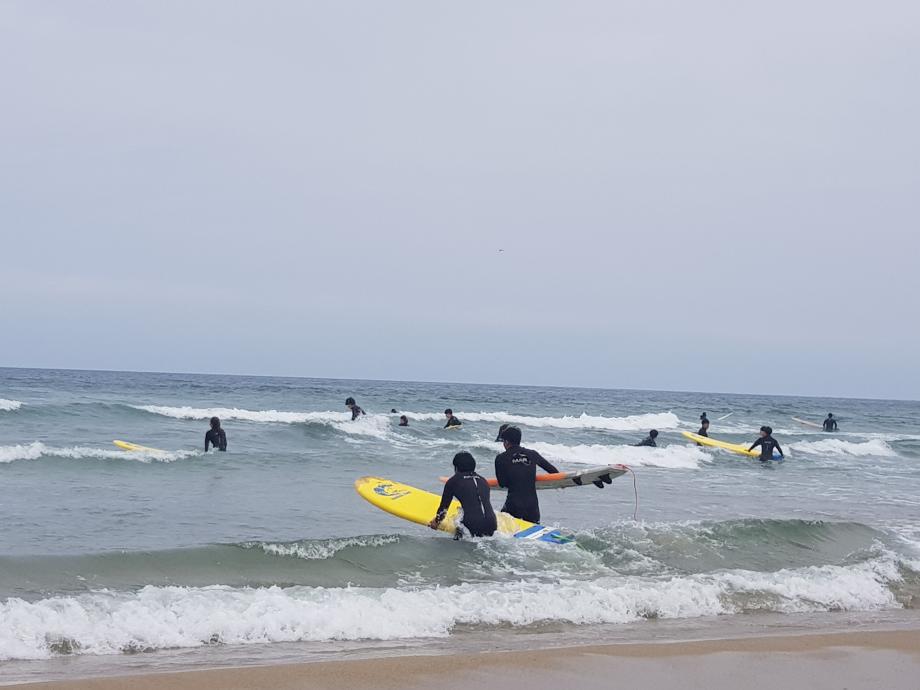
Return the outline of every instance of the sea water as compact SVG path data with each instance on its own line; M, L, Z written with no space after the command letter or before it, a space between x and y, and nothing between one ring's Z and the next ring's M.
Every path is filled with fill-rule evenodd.
M244 663L376 653L439 653L456 649L717 635L725 631L915 623L920 592L920 403L910 402L509 386L170 374L0 369L0 682L185 665ZM525 443L564 470L620 462L635 470L607 486L540 492L543 522L574 532L576 544L561 546L501 538L459 542L380 512L357 496L352 483L363 474L386 477L437 492L458 450L472 451L483 474L491 476L499 423L519 424ZM679 432L697 430L700 412L708 412L712 436L736 442L752 442L760 425L771 424L788 457L784 463L766 463L689 443ZM204 435L214 415L221 417L230 445L227 453L204 453ZM841 431L831 434L797 424L792 416L818 421L834 411ZM110 442L125 439L163 452L124 452ZM353 395L368 414L353 422L343 403ZM447 406L464 422L461 430L442 430ZM634 447L652 428L659 430L658 448ZM394 408L411 420L401 428Z

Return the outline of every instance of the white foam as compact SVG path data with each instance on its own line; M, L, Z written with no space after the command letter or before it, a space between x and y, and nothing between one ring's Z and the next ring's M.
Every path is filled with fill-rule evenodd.
M368 537L351 537L312 541L279 543L251 542L243 544L243 548L258 548L270 555L293 557L309 560L322 560L331 558L341 550L351 547L376 547L399 543L399 535L376 535Z
M237 420L264 423L303 424L318 424L330 427L347 434L383 438L387 437L392 426L390 415L366 415L352 421L350 412L317 411L313 412L296 412L272 410L261 410L257 411L235 408L203 408L144 405L132 407L148 412L177 419L204 420L217 416L224 421Z
M317 588L145 587L136 592L101 591L75 596L61 596L29 602L14 597L0 603L0 659L46 658L62 648L83 654L108 654L126 651L194 647L218 643L235 644L338 640L387 640L448 636L457 625L522 626L545 622L579 624L625 623L645 617L680 618L733 614L752 610L795 612L842 610L875 610L900 606L887 585L899 578L896 562L888 557L857 565L813 567L766 573L739 570L662 579L619 576L591 580L564 579L554 583L518 581L462 584L448 587L381 588Z
M506 412L455 412L456 416L463 422L479 422L506 423L532 427L547 427L565 429L587 429L617 431L627 431L648 430L653 428L664 429L671 429L680 427L680 419L673 412L651 413L621 417L612 417L594 416L583 413L578 416L544 417L517 415ZM443 413L403 412L410 420L425 421L437 420L442 421L444 417Z
M23 403L19 401L0 398L0 411L14 411L19 410Z
M201 451L196 450L162 451L130 451L102 449L90 447L75 447L55 448L38 441L27 444L0 446L0 463L9 463L21 460L35 460L45 457L56 457L74 459L94 458L138 461L143 462L171 462L201 455Z
M883 440L875 439L860 443L847 441L839 439L824 439L819 441L802 441L791 444L792 449L799 452L824 455L839 456L864 457L872 456L879 457L894 457L898 454Z
M537 442L525 444L552 461L592 465L613 464L624 464L632 466L648 466L681 469L699 468L701 462L708 462L711 458L708 454L697 447L678 444L654 448L619 445L567 445Z

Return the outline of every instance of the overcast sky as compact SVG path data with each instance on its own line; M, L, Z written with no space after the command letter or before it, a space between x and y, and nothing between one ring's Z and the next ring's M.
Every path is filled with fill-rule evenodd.
M759 2L717 1L325 2L53 2L0 0L0 365L180 371L920 398L920 2L833 0Z

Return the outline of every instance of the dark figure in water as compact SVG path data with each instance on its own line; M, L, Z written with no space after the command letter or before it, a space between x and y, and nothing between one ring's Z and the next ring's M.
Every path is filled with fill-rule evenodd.
M346 407L351 411L352 415L352 422L360 416L366 414L364 410L359 406L356 403L355 399L352 397L348 397L345 402Z
M647 437L635 445L637 447L657 447L656 439L660 433L658 431L653 429L649 433L648 437Z
M399 419L399 426L402 427L408 427L409 425L409 421L406 415L401 415Z
M706 411L702 412L700 416L700 420L701 424L704 423L708 423L708 419Z
M462 426L462 422L454 415L451 408L447 408L444 412L447 421L444 428L457 427Z
M698 432L698 436L709 437L708 432L710 425L710 421L707 419L703 419L700 430Z
M462 523L473 537L481 537L492 536L497 528L497 519L490 502L490 490L487 480L475 472L476 462L469 452L460 452L452 459L455 473L446 483L443 490L441 501L436 514L429 524L432 529L437 529L446 516L453 499L458 499L462 510Z
M777 440L772 437L773 429L768 426L762 426L760 430L760 438L754 441L749 450L753 451L755 448L760 447L760 462L766 462L772 460L774 455L774 451L779 454L780 458L784 458L784 454Z
M227 451L227 438L225 433L221 426L220 421L218 417L212 417L210 420L210 429L206 432L205 441L205 452L209 452L209 447L211 446L220 451Z
M536 488L536 471L538 466L548 473L558 473L558 469L541 456L538 452L521 447L522 432L518 427L507 426L499 430L499 437L506 450L495 458L496 477L499 485L507 490L507 497L502 511L515 517L535 523L540 522L540 511Z
M828 413L827 418L823 422L823 430L826 432L834 432L838 430L838 426L837 422L832 413Z

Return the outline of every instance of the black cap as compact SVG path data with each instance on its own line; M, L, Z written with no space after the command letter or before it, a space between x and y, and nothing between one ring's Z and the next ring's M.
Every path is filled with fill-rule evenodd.
M518 427L511 425L507 425L504 429L500 431L500 440L509 443L513 446L517 446L520 445L522 437L522 432Z
M496 442L500 442L503 440L502 436L504 432L510 425L506 423L500 426L495 440Z

